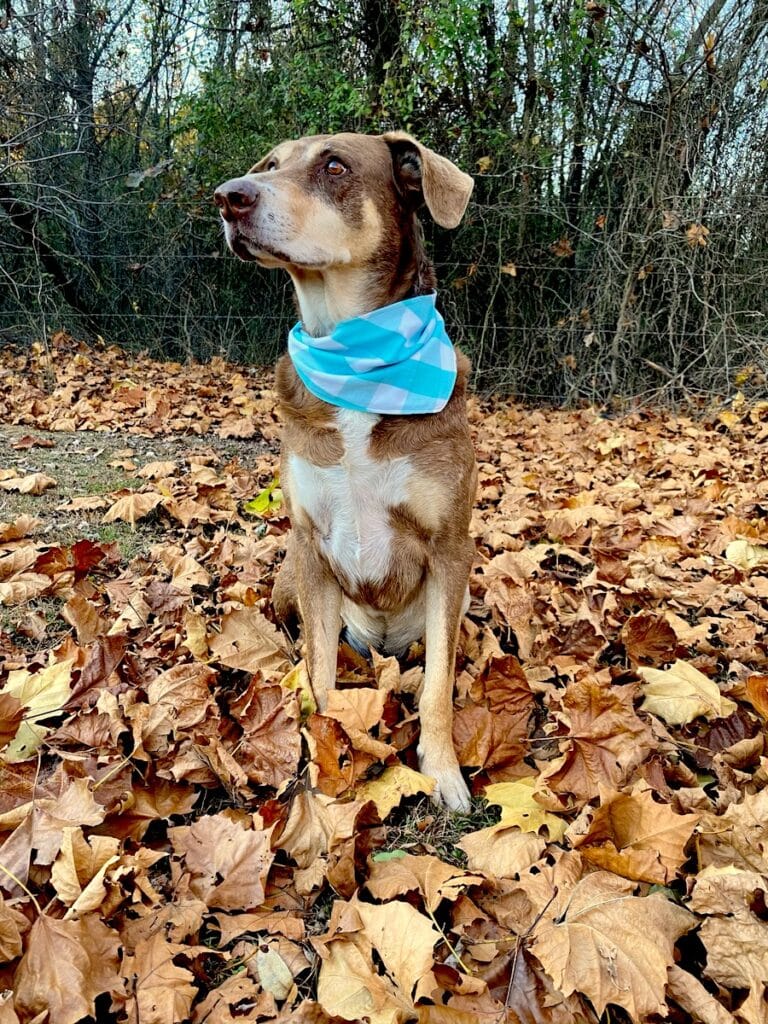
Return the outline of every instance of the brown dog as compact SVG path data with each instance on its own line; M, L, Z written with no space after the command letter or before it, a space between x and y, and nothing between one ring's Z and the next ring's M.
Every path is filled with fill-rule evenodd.
M304 624L309 674L320 710L335 684L338 642L342 623L353 645L399 655L422 636L426 644L425 680L420 700L421 735L418 749L421 771L437 780L435 796L454 810L467 810L470 798L452 745L452 701L457 633L468 599L468 579L474 552L469 526L477 474L464 403L468 361L458 353L458 374L452 395L442 411L424 415L382 415L329 405L306 389L287 354L277 363L276 382L284 423L281 480L293 528L285 561L274 586L274 608L281 618L298 612ZM241 259L287 270L295 286L303 329L315 339L330 334L339 322L435 289L435 275L423 249L416 212L423 203L440 226L456 227L464 212L474 183L470 177L402 131L377 136L346 134L312 137L281 143L242 177L225 182L215 192L229 246Z

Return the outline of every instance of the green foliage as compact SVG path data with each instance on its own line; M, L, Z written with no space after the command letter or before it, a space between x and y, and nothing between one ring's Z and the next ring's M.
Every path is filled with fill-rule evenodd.
M14 142L0 176L0 260L8 288L0 297L0 330L36 336L58 325L170 356L272 361L293 314L285 277L238 263L226 252L210 197L218 182L244 172L281 139L307 134L405 128L477 176L473 201L461 229L449 234L425 223L453 336L472 355L480 387L500 386L527 396L573 401L656 390L678 395L693 387L726 390L741 370L757 388L768 369L759 324L768 311L760 271L768 257L764 179L768 129L764 84L766 21L757 0L707 15L682 0L651 8L637 0L610 5L588 0L499 4L491 0L333 0L319 5L315 0L143 0L139 7L123 0L83 24L65 10L12 19L0 46L11 72L0 135ZM43 76L17 57L33 51Z

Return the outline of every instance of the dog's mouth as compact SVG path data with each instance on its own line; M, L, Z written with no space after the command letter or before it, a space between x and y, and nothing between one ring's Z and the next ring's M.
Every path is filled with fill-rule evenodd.
M235 235L227 239L229 246L234 254L240 259L244 261L256 261L257 257L251 248L250 244L246 239L239 235Z
M282 250L274 246L261 241L257 242L236 229L226 231L227 243L234 254L243 261L250 262L258 262L266 266L298 267L312 269L319 269L326 266L326 262L316 261L299 260Z

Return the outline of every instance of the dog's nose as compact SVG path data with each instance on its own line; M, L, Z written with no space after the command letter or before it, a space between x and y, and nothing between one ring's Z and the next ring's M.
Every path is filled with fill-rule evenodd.
M244 177L230 180L221 185L215 190L213 200L220 210L223 218L227 221L234 221L248 213L258 200L259 194L255 184L252 180Z

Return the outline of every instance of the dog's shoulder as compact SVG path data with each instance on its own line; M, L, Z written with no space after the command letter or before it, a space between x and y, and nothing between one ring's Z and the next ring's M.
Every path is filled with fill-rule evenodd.
M279 359L275 372L275 385L283 427L283 446L317 466L329 466L337 464L344 455L344 443L337 426L335 411L333 407L315 396L306 388L296 372L290 357L286 354Z

